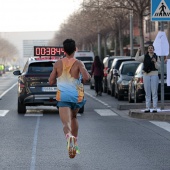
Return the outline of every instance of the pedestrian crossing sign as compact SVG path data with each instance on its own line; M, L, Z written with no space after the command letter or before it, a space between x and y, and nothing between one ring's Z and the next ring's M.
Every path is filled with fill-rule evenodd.
M151 20L154 21L170 21L170 0L151 0Z

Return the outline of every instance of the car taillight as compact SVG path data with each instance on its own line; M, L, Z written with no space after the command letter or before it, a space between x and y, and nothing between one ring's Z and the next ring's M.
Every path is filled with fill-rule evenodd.
M20 81L18 88L19 93L21 93L25 87L25 85L21 82Z
M25 85L21 83L19 84L20 88L24 88L25 86Z
M139 80L139 83L143 83L143 79L142 76Z
M105 67L104 70L104 76L106 77L108 73L108 67Z

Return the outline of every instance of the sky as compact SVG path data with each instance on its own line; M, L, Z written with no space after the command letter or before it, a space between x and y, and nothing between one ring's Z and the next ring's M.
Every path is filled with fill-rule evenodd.
M61 23L67 22L66 21L69 15L75 12L80 6L80 2L81 4L83 0L1 0L0 7L0 32L10 32L31 31L57 31L59 28Z

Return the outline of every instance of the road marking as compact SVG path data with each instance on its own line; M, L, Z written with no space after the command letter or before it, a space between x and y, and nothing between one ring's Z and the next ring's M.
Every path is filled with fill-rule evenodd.
M84 93L89 96L99 102L108 107L112 107L110 106L106 103L99 99L97 97L90 94L86 92Z
M95 109L93 110L99 114L99 115L104 116L117 116L117 114L111 110L109 109Z
M13 84L10 88L5 91L3 91L5 92L1 94L0 97L1 98L10 90L16 85L19 83L14 83L16 84Z
M38 139L38 134L40 121L40 117L38 117L37 120L36 126L34 134L34 137L32 149L31 164L30 170L35 170L36 156L37 143Z
M23 116L31 116L36 117L43 116L43 114L39 114L31 113L27 113Z
M150 121L150 122L159 127L162 128L167 131L170 132L170 124L166 122L156 121Z
M0 117L2 117L6 115L9 111L10 110L0 110Z

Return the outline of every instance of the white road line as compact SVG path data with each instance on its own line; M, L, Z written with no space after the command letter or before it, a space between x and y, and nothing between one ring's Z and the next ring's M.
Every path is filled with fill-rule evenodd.
M16 83L14 84L8 89L1 94L0 97L1 98L10 90L16 85L19 83Z
M37 149L36 151L37 147L38 135L39 126L40 122L40 117L38 117L37 120L36 126L34 134L34 139L32 149L31 164L30 170L35 170L36 157L36 153Z
M35 117L43 116L43 114L37 114L33 113L35 114L27 113L23 116L29 116L32 117L30 116Z
M95 109L93 110L99 114L99 115L104 116L118 116L116 113L109 109Z
M162 128L167 131L170 132L170 124L166 122L156 121L150 121L150 122L159 127Z
M10 110L0 110L0 117L4 117L9 111Z
M106 103L102 101L96 97L86 92L84 93L89 96L99 102L108 107L112 107L110 106Z

